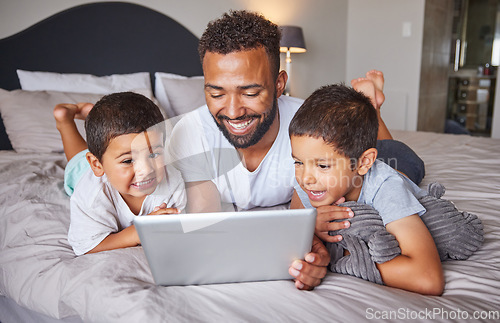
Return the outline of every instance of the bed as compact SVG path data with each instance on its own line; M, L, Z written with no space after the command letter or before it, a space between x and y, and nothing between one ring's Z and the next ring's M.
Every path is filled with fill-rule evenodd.
M230 284L161 287L154 284L142 247L136 247L76 257L67 241L69 221L69 200L62 188L65 160L52 119L53 104L63 101L98 100L109 88L94 90L93 83L108 83L110 76L130 74L133 80L110 81L126 84L129 88L154 97L170 117L194 107L202 100L202 73L196 50L197 37L169 17L141 6L128 3L113 2L82 5L59 13L20 33L0 41L0 111L2 118L0 131L0 322L78 322L243 321L302 322L383 320L396 322L405 319L446 321L478 318L483 321L498 321L500 313L500 161L500 140L459 135L401 131L394 131L393 135L413 148L426 163L426 174L422 187L434 181L440 181L447 189L444 198L454 201L458 208L478 215L484 226L484 245L466 261L448 261L443 263L446 282L444 294L440 297L425 296L371 283L354 277L329 273L314 291L298 291L289 280ZM28 89L39 77L67 85L72 84L84 92ZM21 87L17 69L33 72L49 72L60 74L27 73ZM84 27L70 22L90 18L92 23ZM66 74L88 74L75 80Z

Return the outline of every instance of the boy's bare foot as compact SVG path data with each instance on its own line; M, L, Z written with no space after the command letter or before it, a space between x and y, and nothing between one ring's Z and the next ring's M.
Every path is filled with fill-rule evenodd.
M68 161L72 159L77 154L87 148L86 140L80 134L74 119L85 119L88 114L93 107L93 104L89 103L67 104L63 103L55 106L53 112L57 128L60 133L65 154Z
M385 80L384 79L383 72L376 70L371 70L366 73L366 78L370 79L375 85L375 87L381 91L383 91L384 83Z
M366 78L370 80L374 83L375 89L375 93L376 105L373 105L379 110L381 106L385 100L385 96L383 92L384 84L385 80L382 72L377 70L371 70L366 73Z
M377 108L376 103L376 91L375 86L373 82L367 78L363 77L351 80L351 86L357 91L362 93L370 99L374 107ZM378 108L377 111L378 113Z
M371 101L376 110L378 116L379 124L379 129L377 139L382 140L389 139L393 139L381 116L380 105L384 102L385 98L381 89L376 86L383 87L384 82L382 73L369 73L373 71L371 71L366 74L370 74L370 78L371 77L376 79L378 86L371 80L366 77L359 78L351 80L351 86L356 90L362 93L368 97Z
M75 119L80 119L84 120L92 108L94 106L90 103L66 104L65 103L56 105L53 111L54 117L56 121L56 126L59 128L61 125L69 123L73 124Z

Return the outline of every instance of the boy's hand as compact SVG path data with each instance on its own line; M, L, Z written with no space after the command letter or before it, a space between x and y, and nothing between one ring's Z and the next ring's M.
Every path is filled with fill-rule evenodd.
M330 256L325 246L319 238L315 234L313 241L311 252L305 256L305 261L299 260L294 261L289 269L290 274L295 277L295 284L298 289L303 290L310 290L319 285L326 274L328 265L330 261Z
M176 214L181 213L179 212L181 211L176 208L167 208L167 207L166 203L162 203L161 205L154 208L152 213L148 214L151 215L155 215L172 214Z
M341 198L333 205L323 206L317 207L317 215L316 222L315 233L321 240L333 243L337 242L343 239L341 235L331 236L327 233L330 231L340 230L341 229L350 227L350 222L346 220L347 221L335 222L330 221L350 218L354 216L352 210L346 207L340 207L336 205L342 203L346 200L343 198Z

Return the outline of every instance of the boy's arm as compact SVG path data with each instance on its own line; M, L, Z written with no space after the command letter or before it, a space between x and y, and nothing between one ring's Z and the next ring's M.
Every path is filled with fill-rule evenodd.
M140 244L140 240L134 225L131 225L123 230L109 235L103 240L95 247L86 253L94 253L103 251L136 246ZM166 202L159 206L155 207L153 212L148 215L154 215L177 214L181 212L176 208L167 208Z
M444 281L443 272L440 259L433 238L425 225L417 214L416 214L391 222L385 226L387 231L394 235L398 241L401 249L401 254L393 259L384 263L376 265L381 275L382 279L387 286L399 288L423 294L434 295L441 295L444 288Z
M115 233L110 234L95 247L86 253L95 253L103 251L136 246L140 244L140 240L134 225L132 225L120 231Z

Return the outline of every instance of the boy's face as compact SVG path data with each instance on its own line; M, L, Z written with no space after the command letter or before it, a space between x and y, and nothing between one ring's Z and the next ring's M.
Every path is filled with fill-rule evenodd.
M292 155L295 165L295 177L302 189L306 192L313 207L317 207L327 205L332 205L342 197L345 197L347 201L358 199L362 187L363 177L359 175L357 169L352 170L350 159L336 152L334 148L326 143L322 138L316 138L308 136L291 136Z
M163 138L162 134L155 131L149 131L138 134L129 134L117 136L111 140L102 158L102 168L112 186L119 191L123 198L128 203L129 199L142 198L154 192L158 184L162 181L165 176L164 164L164 155Z

